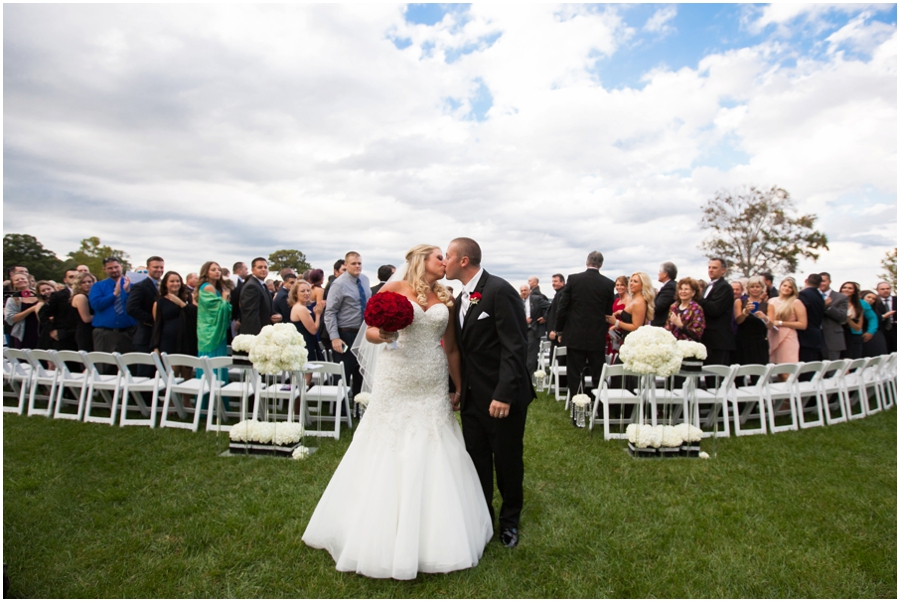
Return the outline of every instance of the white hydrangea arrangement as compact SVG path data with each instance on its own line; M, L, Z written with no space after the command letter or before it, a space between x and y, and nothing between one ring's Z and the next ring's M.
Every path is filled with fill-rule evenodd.
M619 356L627 370L641 374L651 374L666 378L679 371L682 359L682 355L678 348L676 339L670 332L661 327L647 326L642 326L627 336L619 351Z
M677 346L681 354L683 359L693 358L699 360L705 360L707 357L707 349L702 343L684 340L677 340Z
M547 376L545 371L540 369L536 371L535 371L533 375L535 379L541 380L545 378Z
M302 424L298 422L261 422L255 419L251 419L240 422L232 427L229 433L231 441L249 443L274 444L280 446L293 444L300 441L304 433Z
M587 406L591 403L591 398L586 394L576 394L571 398L572 404L578 407L583 408Z
M233 340L232 347L233 351L247 352L249 359L257 371L262 374L274 375L286 371L299 371L307 364L308 354L304 340L294 325L287 323L264 326L259 335L240 335Z
M370 394L366 392L360 392L354 396L355 403L361 406L365 407L369 404L370 398Z
M295 460L303 460L309 457L310 453L310 449L306 447L302 446L297 446L292 453L292 458Z
M626 435L629 441L637 448L656 448L663 447L670 448L679 447L686 442L693 442L700 441L703 432L698 428L685 422L676 426L660 425L655 426L634 424L630 424L626 429Z

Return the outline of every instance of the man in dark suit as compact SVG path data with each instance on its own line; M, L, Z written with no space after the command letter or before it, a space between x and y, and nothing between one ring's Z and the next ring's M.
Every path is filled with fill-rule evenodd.
M734 300L734 293L732 287L725 279L727 264L724 258L711 258L708 263L708 276L710 280L699 303L704 311L706 326L700 341L707 347L707 358L703 363L707 365L730 365L732 353L736 348L735 337L732 327L732 323Z
M580 380L581 390L590 395L588 387L584 386L584 372L589 369L594 387L599 385L602 368L605 362L606 336L609 326L605 317L611 315L615 296L615 283L598 272L603 263L603 254L595 250L587 256L585 272L570 275L562 291L555 324L559 342L566 347L566 357L567 375ZM578 381L573 380L569 390L576 394L580 388L573 388Z
M885 312L881 317L883 319L879 321L879 327L882 331L886 340L888 352L895 352L897 349L897 295L891 295L892 287L888 282L882 281L877 284L876 292L884 306Z
M662 327L665 325L671 305L675 302L677 267L671 262L665 262L660 267L658 279L663 285L658 292L654 302L654 316L651 322L652 326Z
M297 275L292 272L286 272L282 274L283 284L276 293L273 300L273 307L274 313L281 315L284 321L289 321L291 312L291 308L288 304L288 298L290 291L297 279Z
M265 284L265 280L268 274L268 263L265 258L257 257L251 263L251 275L247 280L242 288L240 296L241 317L240 334L258 335L264 326L282 321L283 316L274 312L272 297Z
M138 323L131 342L135 352L149 353L154 326L154 320L152 312L153 306L159 296L159 284L165 270L164 261L160 256L154 256L147 259L147 277L132 286L126 304L126 313ZM151 376L154 372L152 366L137 366L136 372L137 376Z
M843 324L846 323L849 303L848 298L839 292L831 290L831 281L830 274L826 272L820 273L821 283L819 287L825 306L825 312L822 324L822 329L824 341L823 352L823 358L830 360L840 359L841 353L846 347Z
M56 350L77 350L77 344L75 338L75 331L77 327L77 310L71 306L70 302L73 292L72 287L79 273L76 269L70 269L65 271L64 277L65 287L51 294L46 305L46 313L51 325L49 336L55 341L54 346Z
M239 334L241 317L240 297L242 289L250 273L248 268L244 262L236 262L233 266L233 272L235 279L235 287L230 297L230 302L232 306L232 331L233 335Z
M552 359L555 348L558 346L557 335L557 329L556 325L559 302L561 299L561 292L565 285L565 277L561 274L554 274L551 281L551 285L555 292L548 312L547 321L548 338L551 342L550 351L550 356Z
M454 322L462 366L461 393L450 398L461 410L462 426L466 447L474 463L493 522L494 512L492 504L495 469L502 502L499 518L500 540L505 547L515 547L518 542L518 529L523 501L523 439L528 405L536 397L526 365L527 326L521 300L511 285L502 279L489 274L481 268L481 248L473 239L457 238L449 244L446 253L446 277L463 282L462 292L457 298L451 318Z
M799 352L799 361L804 362L821 361L824 342L822 327L826 306L819 289L822 278L818 273L809 274L805 282L805 288L800 291L798 297L805 307L807 314L807 327L803 330L796 330L800 347Z
M523 301L523 308L525 313L527 328L527 350L526 367L532 375L537 369L538 357L540 350L540 344L546 332L546 316L551 302L540 292L534 293L532 288L528 284L520 286L520 296Z
M769 299L774 299L778 298L778 289L774 285L774 275L769 272L761 274L764 281Z
M378 284L371 287L371 292L372 296L378 293L384 285L391 277L395 271L395 267L392 265L383 265L378 268L377 275L379 280Z

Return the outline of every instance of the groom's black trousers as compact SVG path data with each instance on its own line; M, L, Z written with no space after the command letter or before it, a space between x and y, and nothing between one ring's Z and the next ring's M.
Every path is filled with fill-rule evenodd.
M527 407L515 407L507 418L492 418L487 412L478 409L474 403L468 403L461 413L462 425L466 448L474 463L493 522L494 516L492 501L494 486L494 469L496 468L497 484L502 500L499 521L499 529L518 528L523 502L523 440L527 411Z

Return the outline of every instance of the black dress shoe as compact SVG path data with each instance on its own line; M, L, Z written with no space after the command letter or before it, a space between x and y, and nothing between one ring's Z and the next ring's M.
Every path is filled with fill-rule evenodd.
M512 548L517 546L518 542L518 534L516 528L506 528L501 531L500 537L500 541L502 545L508 548Z

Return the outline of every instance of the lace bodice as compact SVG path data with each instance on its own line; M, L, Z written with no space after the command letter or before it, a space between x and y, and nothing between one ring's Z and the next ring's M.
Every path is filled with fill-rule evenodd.
M400 331L396 347L388 346L381 351L376 368L370 401L364 418L361 422L357 437L372 428L387 432L397 437L409 429L426 429L429 435L435 436L447 421L453 419L449 399L449 379L446 356L440 343L449 318L449 311L446 305L436 304L426 311L413 302L415 316L411 325Z

